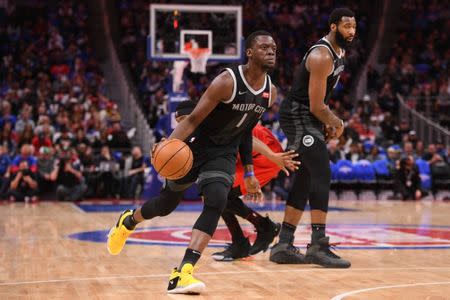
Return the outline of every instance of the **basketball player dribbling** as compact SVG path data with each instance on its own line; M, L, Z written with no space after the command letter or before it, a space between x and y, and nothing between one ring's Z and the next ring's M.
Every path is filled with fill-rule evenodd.
M326 142L331 138L340 138L344 129L344 122L329 109L328 102L344 68L344 61L345 49L352 43L356 30L356 23L354 14L351 10L344 8L334 9L329 18L330 32L308 50L294 76L293 84L287 98L282 102L280 110L280 125L288 139L289 149L295 149L300 155L302 164L296 174L294 182L288 196L279 242L271 250L270 258L272 262L283 264L290 263L294 264L311 263L333 268L350 268L350 262L341 258L330 250L329 238L325 234L326 219L328 208L331 173ZM312 231L311 242L308 246L305 257L293 244L295 231L308 200L311 208L311 223Z
M276 53L276 43L269 32L258 31L249 35L246 41L246 55L249 63L233 68L228 68L216 77L207 89L190 115L178 124L168 139L178 139L187 142L193 153L194 159L192 168L186 176L178 180L166 180L160 195L145 202L140 208L124 211L108 235L107 248L111 254L116 255L121 252L129 235L133 232L138 223L159 216L166 216L175 210L182 198L183 192L196 181L204 198L203 209L193 227L190 243L178 268L175 268L169 278L168 293L201 293L205 288L205 284L192 276L194 267L215 231L219 220L227 202L227 196L234 181L235 167L238 150L245 170L245 185L248 199L259 202L262 198L262 191L253 171L252 152L252 138L251 131L263 114L271 105L276 96L276 89L266 72L275 67ZM186 139L196 131L196 135L186 141Z
M280 229L280 224L272 221L268 216L264 217L246 205L239 196L246 194L244 179L244 170L241 162L239 158L236 164L236 178L228 197L227 207L221 215L231 235L232 243L223 251L213 253L213 258L218 261L232 261L236 259L244 258L266 250L278 234ZM289 171L294 172L298 169L299 162L292 159L298 156L294 151L284 152L279 142L273 134L268 129L261 125L257 124L252 130L253 142L253 155L254 172L261 186L264 186L277 176L281 169L289 176ZM249 239L245 237L240 225L236 217L236 215L245 219L254 225L257 233L257 237L253 245L250 245ZM179 122L188 115L190 114L195 106L195 102L191 101L183 101L177 106L176 113L176 121Z

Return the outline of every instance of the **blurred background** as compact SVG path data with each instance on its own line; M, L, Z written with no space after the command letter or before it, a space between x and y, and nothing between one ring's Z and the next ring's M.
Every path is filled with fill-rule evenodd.
M278 109L290 88L294 71L310 46L329 32L328 15L335 7L346 6L355 11L357 22L357 39L347 55L346 68L330 102L333 111L345 120L346 128L342 139L328 143L332 173L332 199L450 200L450 73L449 58L450 6L448 1L407 0L403 1L280 1L176 1L178 6L166 9L154 4L171 4L175 1L111 0L72 1L0 0L0 154L1 198L6 201L23 201L36 203L40 200L79 201L86 199L143 199L158 193L163 181L152 168L149 158L151 146L171 133L175 125L173 114L178 102L185 100L198 100L220 70L232 63L245 63L242 53L242 39L252 31L264 29L272 33L278 46L277 66L270 76L278 89L278 97L271 110L265 113L261 123L271 130L285 147L286 139L278 124ZM284 201L292 179L281 173L278 178L264 188L266 199ZM184 196L190 200L199 199L195 185ZM190 11L186 4L199 4L203 9Z

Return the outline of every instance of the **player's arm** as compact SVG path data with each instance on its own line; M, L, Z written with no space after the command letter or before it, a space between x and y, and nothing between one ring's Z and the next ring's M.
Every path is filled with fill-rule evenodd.
M306 64L307 68L310 73L309 86L310 112L325 125L336 128L336 137L339 137L342 133L344 124L342 120L334 114L324 102L327 86L327 78L333 67L333 60L331 55L328 50L323 47L318 47L309 54Z
M178 139L183 141L189 137L199 125L211 112L220 102L227 101L232 95L234 82L229 72L223 72L215 78L200 99L193 111L177 125L175 129L170 136L169 139Z
M256 201L262 199L262 194L259 182L256 177L254 171L253 161L252 154L253 149L252 138L252 132L253 126L250 126L241 138L241 142L239 146L239 153L244 170L244 182L247 192L248 193L244 196L246 200Z
M276 153L271 150L267 145L257 138L253 136L253 150L263 155L278 166L278 167L284 171L287 176L289 176L289 170L294 172L298 169L299 161L296 161L293 159L299 155L292 150L285 152Z

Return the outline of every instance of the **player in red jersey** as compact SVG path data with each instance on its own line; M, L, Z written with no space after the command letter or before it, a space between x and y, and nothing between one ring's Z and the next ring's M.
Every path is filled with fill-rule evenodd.
M232 236L232 242L224 251L213 253L213 259L220 261L230 261L256 254L262 251L266 251L280 231L280 224L272 221L268 216L264 217L246 205L241 198L242 195L246 195L244 180L244 170L239 158L236 165L236 173L234 185L229 194L227 206L222 216ZM270 130L260 125L256 125L252 131L253 139L253 150L254 174L258 180L261 187L269 183L272 179L276 178L281 169L289 176L289 171L295 171L298 167L299 162L292 160L299 155L292 151L284 152L279 142ZM250 245L249 239L245 237L238 221L236 215L241 217L247 220L255 226L257 233L257 237L253 245ZM195 105L193 101L186 101L180 103L177 108L176 116L177 122L190 113Z

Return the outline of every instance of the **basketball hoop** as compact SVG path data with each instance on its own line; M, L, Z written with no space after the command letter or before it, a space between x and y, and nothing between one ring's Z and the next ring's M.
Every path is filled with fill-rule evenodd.
M192 47L194 48L189 48L184 51L188 54L190 60L191 68L190 68L192 73L201 73L205 74L206 72L206 66L209 56L210 58L211 53L211 49L207 48L196 48Z

